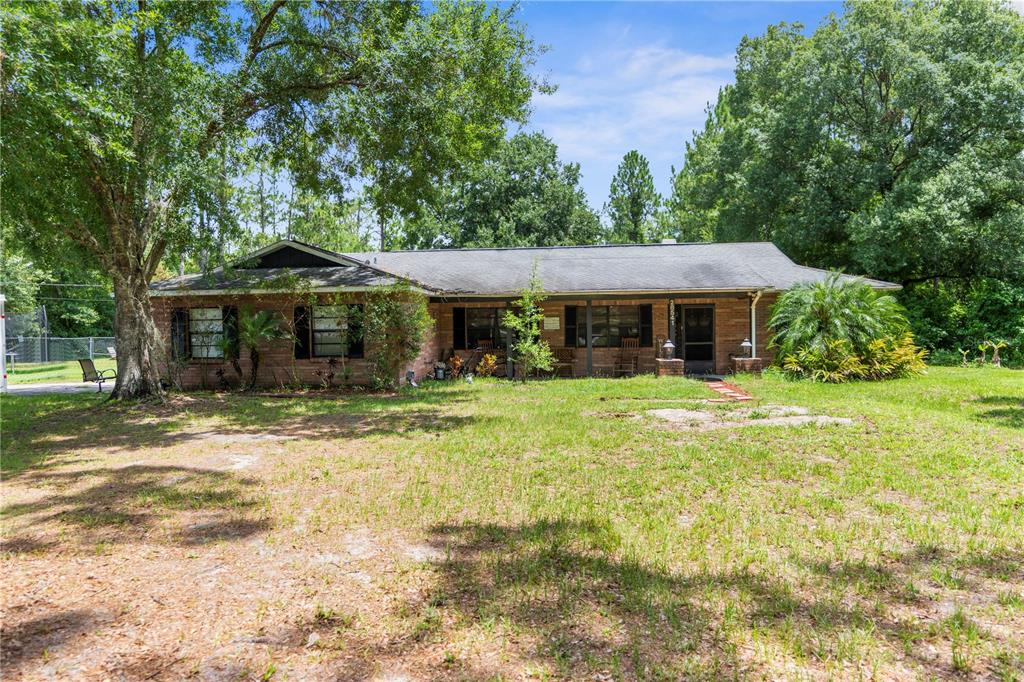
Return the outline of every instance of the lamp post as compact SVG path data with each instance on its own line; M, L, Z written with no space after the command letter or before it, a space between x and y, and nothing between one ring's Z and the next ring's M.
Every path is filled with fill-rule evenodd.
M743 350L745 357L750 358L754 357L752 352L753 346L749 338L748 338L743 341L740 345Z
M665 343L662 346L661 350L663 359L673 359L675 354L675 345L671 339L666 339Z

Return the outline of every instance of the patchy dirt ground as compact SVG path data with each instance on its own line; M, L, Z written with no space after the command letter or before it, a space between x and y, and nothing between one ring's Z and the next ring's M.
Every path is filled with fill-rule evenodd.
M1024 562L1020 548L1020 434L960 422L913 431L923 421L833 406L827 413L845 421L816 428L771 428L816 415L801 408L711 404L702 385L681 396L653 380L630 382L563 382L540 386L484 384L414 397L372 396L335 400L194 396L146 409L82 407L91 396L28 404L12 423L5 414L2 544L0 665L5 680L199 680L779 679L1013 679L1024 673ZM956 433L957 442L944 452L944 433Z
M162 433L139 449L125 444L65 449L58 465L25 472L5 480L4 586L2 655L3 679L174 679L233 680L274 676L293 679L421 679L433 666L444 672L443 656L416 631L432 577L428 564L446 557L440 539L324 523L302 501L306 481L283 481L314 457L343 443L350 456L358 445L329 438L313 446L283 425L273 434L212 427ZM303 433L345 430L349 435L371 426L372 418L338 416L328 420L298 420L292 426ZM48 443L74 442L74 435L55 435ZM276 506L289 508L283 519L270 512ZM274 498L290 499L280 506Z

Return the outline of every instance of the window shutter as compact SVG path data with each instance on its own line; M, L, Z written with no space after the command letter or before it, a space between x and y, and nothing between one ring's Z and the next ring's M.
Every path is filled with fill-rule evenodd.
M576 306L566 306L564 315L565 321L565 327L564 331L565 335L564 342L565 347L575 347L577 344L577 327L576 314L577 310Z
M453 310L453 348L456 350L466 350L466 309L463 307L455 307Z
M228 343L226 357L228 359L237 359L240 352L238 330L238 308L234 306L224 306L222 309L222 315L224 339Z
M653 345L653 313L652 304L641 304L639 308L640 342L640 346L645 347L649 347Z
M294 345L294 355L295 359L309 359L311 350L310 327L310 308L305 306L300 306L294 308L294 332L295 336Z
M348 346L348 358L364 358L363 312L365 307L361 304L357 304L350 307L354 314L349 315Z
M171 312L171 345L172 357L176 360L185 360L190 357L189 348L189 313L187 309L183 308L174 308Z

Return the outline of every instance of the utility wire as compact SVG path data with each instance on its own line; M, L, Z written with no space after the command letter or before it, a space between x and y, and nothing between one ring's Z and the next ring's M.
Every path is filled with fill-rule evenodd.
M34 286L63 287L74 287L97 288L107 288L107 285L97 284L66 283L58 283L38 283ZM0 282L0 286L7 285L13 285L20 284L17 282Z
M104 302L111 303L115 300L113 298L101 299L78 298L56 297L33 297L37 300L63 301L78 302Z

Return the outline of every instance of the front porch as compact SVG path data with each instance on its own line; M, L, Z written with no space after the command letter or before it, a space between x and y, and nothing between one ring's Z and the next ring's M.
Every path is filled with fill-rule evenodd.
M671 339L675 347L675 356L685 361L687 374L720 375L730 372L731 358L745 354L741 345L747 338L756 343L755 356L769 360L765 322L774 294L757 295L755 291L725 294L595 297L551 296L542 305L545 315L541 333L559 360L555 375L569 377L608 377L655 372L657 358L665 341ZM434 300L431 307L436 319L435 347L439 349L439 361L458 354L465 362L473 362L489 351L504 357L509 341L501 323L505 309L514 302L511 298L472 299Z

